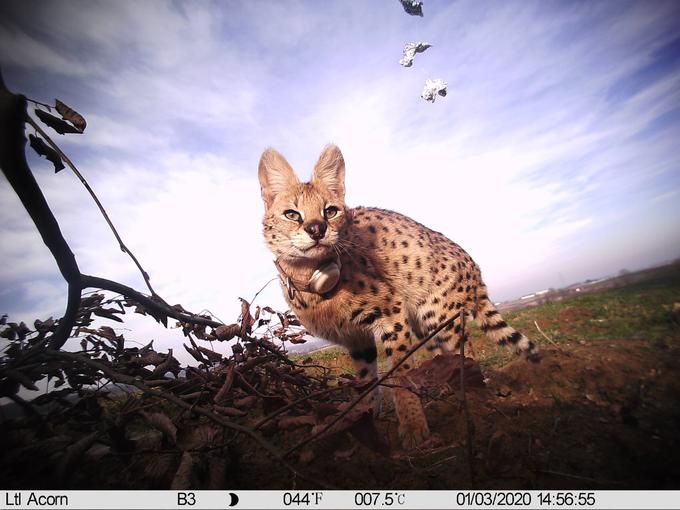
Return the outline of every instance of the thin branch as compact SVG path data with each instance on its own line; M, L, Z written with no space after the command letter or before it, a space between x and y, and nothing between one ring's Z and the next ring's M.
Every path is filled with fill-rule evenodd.
M128 254L139 270L142 275L149 290L153 296L158 297L150 282L150 278L135 256L124 243L117 230L110 219L102 204L84 177L78 170L73 163L59 147L35 121L30 116L26 115L26 120L47 142L58 154L63 161L70 167L73 172L83 185L95 202L105 220L119 244L121 251Z
M270 284L274 281L279 279L279 277L276 277L271 279L267 282L264 285L260 290L258 290L251 300L250 303L252 305L260 293Z
M214 328L222 325L222 323L193 314L178 311L174 308L170 306L164 301L160 302L151 297L145 295L128 286L117 282L102 278L84 274L80 276L82 288L92 287L118 293L141 304L146 308L161 315L167 316L175 319L181 322L186 322L201 325L206 325Z
M552 344L554 345L558 345L555 342L542 331L537 322L538 321L534 321L534 323L536 327L540 334Z
M536 470L535 472L540 474L544 474L563 477L577 480L594 482L600 484L605 485L610 484L617 485L621 485L624 483L619 481L607 480L603 480L567 473L557 471L547 470Z
M46 108L50 111L55 108L55 107L27 97L26 99L34 104L42 106Z
M467 451L468 471L470 483L474 483L473 447L474 429L474 425L472 421L467 403L466 395L465 376L465 346L467 339L467 333L465 329L466 323L466 316L463 310L461 314L460 331L460 394L461 402L466 420L467 436Z
M280 408L263 418L257 423L255 424L254 429L257 430L277 416L305 401L317 397L322 396L329 393L340 390L345 390L347 387L337 386L314 392L309 394L294 401L287 405Z
M369 385L366 390L359 395L344 411L339 414L324 427L316 433L295 445L285 452L284 456L287 456L322 435L339 421L362 400L367 396L379 385L388 378L407 360L418 350L441 331L450 325L462 314L458 312L451 318L443 322L413 347L382 376Z

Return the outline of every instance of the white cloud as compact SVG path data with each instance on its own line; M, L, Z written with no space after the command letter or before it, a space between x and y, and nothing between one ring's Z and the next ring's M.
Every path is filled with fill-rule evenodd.
M81 99L90 125L84 136L60 141L91 182L128 245L151 274L154 286L167 299L196 311L207 307L227 321L238 315L238 296L248 298L276 273L260 232L262 209L255 172L260 150L274 144L305 178L325 142L337 142L346 156L348 203L386 207L402 212L458 241L479 261L495 298L507 298L556 283L559 265L571 264L573 278L591 276L585 245L606 248L597 231L625 220L639 204L627 196L677 169L677 157L666 132L640 143L633 138L655 118L678 105L677 70L612 107L606 92L649 62L651 52L671 36L673 4L632 4L621 12L607 4L542 7L512 3L489 9L463 2L435 8L422 20L408 19L396 6L296 3L195 4L122 2L45 4L32 20L49 41L20 28L1 26L0 34L20 52L2 60L12 66L71 74L76 110ZM74 177L64 173L54 176L43 161L39 178L84 272L120 280L143 291L143 283ZM0 268L0 280L15 283L33 273L47 280L57 274L40 241L30 237L32 225L4 207L5 234L12 242L0 252L12 270ZM410 70L397 64L403 42L418 36L435 44ZM424 78L437 75L449 81L449 95L431 106L418 97ZM266 289L260 302L284 306L276 282ZM634 251L629 238L621 236L618 252ZM57 79L43 89L49 99L52 86L67 87ZM53 299L59 293L42 286Z
M90 75L92 68L86 65L43 42L31 37L24 31L15 27L0 26L0 45L3 49L2 60L5 64L9 64L30 69L35 72L43 72L82 77Z

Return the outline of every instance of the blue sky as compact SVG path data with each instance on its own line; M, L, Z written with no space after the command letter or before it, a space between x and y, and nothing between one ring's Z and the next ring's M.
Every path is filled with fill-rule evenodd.
M461 244L479 263L493 299L505 300L536 290L641 267L680 257L680 2L425 1L423 18L407 16L396 0L352 1L143 2L5 1L0 4L0 64L9 89L48 103L56 97L83 113L89 124L84 136L54 137L90 181L127 243L148 270L159 294L194 311L208 309L227 322L239 316L238 296L249 298L276 273L259 231L263 209L255 171L261 151L270 145L282 152L303 177L307 177L324 143L338 143L347 162L347 200L350 205L374 205L403 212ZM54 264L5 180L0 183L0 311L23 321L63 313L66 290ZM28 159L84 271L145 289L132 263L122 254L85 192L67 170L55 176L50 164L29 152ZM441 78L448 82L448 95L431 104L419 98L426 78ZM407 69L398 65L404 42L430 42L432 46ZM259 303L285 306L274 283L262 295Z

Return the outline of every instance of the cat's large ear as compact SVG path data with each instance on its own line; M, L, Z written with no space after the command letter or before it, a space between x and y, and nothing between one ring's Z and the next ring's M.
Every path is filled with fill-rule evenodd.
M325 147L315 166L312 177L312 184L324 186L330 191L338 195L344 199L345 189L345 165L343 156L340 150L337 146L330 144Z
M268 208L270 207L278 193L289 187L299 183L299 181L294 171L290 165L280 153L273 149L269 148L263 152L259 164L258 175L261 186L261 192L263 200Z

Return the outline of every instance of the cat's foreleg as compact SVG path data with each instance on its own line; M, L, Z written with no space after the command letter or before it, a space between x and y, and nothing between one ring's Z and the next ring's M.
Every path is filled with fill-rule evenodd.
M378 374L377 351L375 344L371 338L370 342L360 346L354 346L350 349L350 353L355 371L356 377L360 385L369 383L377 378ZM380 412L382 404L382 395L381 388L377 387L367 398L367 402L371 405L376 413Z
M399 423L399 435L404 449L411 449L423 442L429 435L429 428L419 396L406 387L406 383L400 379L405 373L413 367L410 358L396 370L395 375L397 387L392 391L395 408ZM407 317L403 313L384 318L378 323L375 335L377 341L383 344L386 355L392 366L403 359L410 347L415 335L408 323Z

